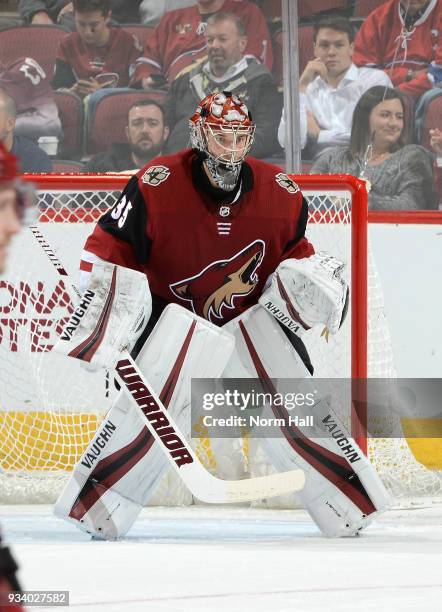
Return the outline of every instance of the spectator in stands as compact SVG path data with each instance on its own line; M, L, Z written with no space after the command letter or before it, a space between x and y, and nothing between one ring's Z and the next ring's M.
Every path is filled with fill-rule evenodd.
M163 110L160 104L152 100L142 99L132 104L128 112L126 131L127 143L114 143L109 151L97 154L86 165L83 171L95 173L112 172L119 172L137 170L142 167L155 157L162 154L165 142L169 134L169 130L166 124Z
M188 146L189 138L189 130L188 121L199 101L211 92L227 90L241 97L248 107L257 126L251 154L257 157L261 157L272 154L278 148L277 135L278 120L281 107L281 100L269 69L260 63L253 57L245 57L244 53L247 43L244 24L239 17L232 13L217 12L208 18L205 36L208 50L208 61L198 65L192 70L179 77L173 82L165 103L165 109L171 129L171 133L167 146L167 152L174 152Z
M58 23L74 31L75 27L73 12L73 2L68 0L20 0L19 5L19 12L24 24L41 24L48 25ZM139 9L141 0L110 0L110 6L112 13L112 21L119 23L137 23L140 21L139 14Z
M346 146L338 146L324 152L312 166L311 173L343 173L365 178L370 182L369 205L370 210L408 210L431 209L436 207L433 178L431 154L421 146L408 144L408 128L404 121L405 109L403 96L399 90L377 86L364 93L357 104L353 116L350 144Z
M145 89L153 88L164 85L167 81L171 83L181 70L197 60L207 55L206 42L204 36L207 20L213 14L220 11L233 13L241 18L245 26L247 37L246 55L252 55L271 69L273 60L271 40L263 14L257 6L248 0L196 0L195 6L189 7L167 12L163 17L151 36L148 40L142 57L138 60L132 82L137 87L141 86Z
M75 22L77 31L67 35L60 43L57 55L55 71L52 83L53 89L67 88L81 96L86 96L106 87L124 87L128 85L130 68L136 58L140 55L141 49L136 39L121 28L109 25L110 15L110 0L73 0Z
M434 65L442 64L442 47L440 38L442 33L442 3L438 0L388 0L369 15L362 25L355 39L355 49L353 60L357 65L384 69L391 79L393 84L416 99L433 86L434 80L440 80L440 73Z
M15 102L11 96L5 91L0 88L0 139L3 143L6 149L11 152L18 158L21 172L40 172L44 173L52 171L52 163L48 155L33 142L25 137L14 134L14 130L16 122L17 111Z
M391 86L390 78L382 71L369 68L357 68L352 61L354 34L354 28L348 19L338 16L328 16L320 19L315 25L313 31L314 47L314 59L308 62L299 80L299 87L301 99L301 108L305 105L306 112L307 142L306 157L314 158L324 149L335 145L349 143L352 114L358 100L365 91L375 85ZM280 135L286 134L284 124L280 129Z
M17 115L15 129L15 134L24 136L36 141L41 136L61 136L61 125L56 104L48 76L35 59L27 57L18 59L11 62L4 69L0 68L0 87L14 99L17 109Z

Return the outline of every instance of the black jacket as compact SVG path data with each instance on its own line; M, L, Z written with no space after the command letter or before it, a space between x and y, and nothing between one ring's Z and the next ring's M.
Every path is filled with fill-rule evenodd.
M260 158L268 156L278 150L277 133L282 107L282 97L278 92L272 76L268 68L258 62L253 58L249 58L246 70L221 83L212 82L202 70L203 63L177 78L172 84L164 106L166 116L171 132L167 144L166 153L172 153L189 146L189 135L188 120L193 114L199 102L207 95L212 92L226 90L236 94L244 101L248 108L256 125L254 143L251 150L251 155Z
M132 170L138 168L132 159L130 147L127 143L115 143L111 145L110 150L97 154L88 161L82 171L88 173L121 172L127 170Z
M28 138L14 134L13 143L11 151L17 158L18 160L20 171L24 173L52 173L52 162L49 156L36 144Z

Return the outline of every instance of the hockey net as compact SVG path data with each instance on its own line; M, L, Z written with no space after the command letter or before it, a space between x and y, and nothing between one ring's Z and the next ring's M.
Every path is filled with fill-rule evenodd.
M0 500L5 503L48 503L54 501L77 461L112 403L114 391L105 374L87 371L77 362L52 353L50 349L72 311L69 293L46 255L27 229L14 240L7 270L0 280ZM390 337L384 313L382 292L376 271L367 249L367 206L365 190L358 181L334 177L303 176L296 179L309 203L308 237L318 250L325 250L346 261L352 296L349 315L339 334L327 342L313 329L306 341L317 378L376 377L390 378L395 375ZM39 193L39 219L37 225L71 276L76 281L80 254L86 238L101 215L114 205L127 179L119 176L92 177L65 175L33 178ZM442 488L440 473L431 471L416 461L405 439L378 439L368 440L369 456L394 496L440 496ZM150 502L156 505L174 505L192 503L192 498L172 471L166 476ZM197 454L210 469L210 442L203 437L194 441ZM288 498L278 503L291 506L295 501ZM358 432L353 432L362 444L367 443Z

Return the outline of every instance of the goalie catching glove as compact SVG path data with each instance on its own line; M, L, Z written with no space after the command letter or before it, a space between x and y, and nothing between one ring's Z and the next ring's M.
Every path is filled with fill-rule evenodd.
M287 259L280 263L271 279L271 283L259 299L260 305L270 312L279 322L298 335L319 324L324 325L329 333L333 334L337 333L345 318L348 306L349 289L347 283L341 276L345 264L324 252L320 252L308 258L299 259Z

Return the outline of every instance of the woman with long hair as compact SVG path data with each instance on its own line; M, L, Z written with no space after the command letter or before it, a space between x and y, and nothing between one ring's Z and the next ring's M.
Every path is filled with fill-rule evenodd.
M344 173L367 179L371 185L369 196L369 210L412 210L433 209L438 206L435 196L431 154L421 146L409 144L409 128L405 119L406 109L403 96L398 90L381 86L375 86L366 91L361 97L355 108L353 116L350 142L348 146L339 146L328 149L316 160L311 169L311 174Z

